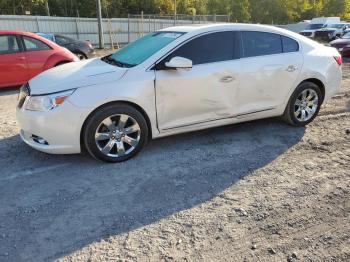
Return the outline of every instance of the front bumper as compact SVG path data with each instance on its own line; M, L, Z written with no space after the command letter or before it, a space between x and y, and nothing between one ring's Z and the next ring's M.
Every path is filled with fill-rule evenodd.
M25 110L25 105L21 108L17 108L16 112L17 120L21 128L20 135L23 141L30 146L40 151L53 154L72 154L81 152L80 137L80 132L87 113L86 109L79 108L73 105L67 100L65 103L51 111L46 112L42 112ZM37 137L44 139L48 143L39 143Z
M88 58L92 58L96 56L96 54L95 49L88 49L86 53L86 54Z

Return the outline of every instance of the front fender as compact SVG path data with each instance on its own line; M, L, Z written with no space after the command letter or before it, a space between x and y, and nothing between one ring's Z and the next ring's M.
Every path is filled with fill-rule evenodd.
M116 102L128 102L136 105L144 111L150 121L152 133L152 137L156 137L159 133L157 126L155 102L154 79L146 81L142 79L128 83L117 82L115 83L106 83L99 85L95 85L78 88L69 99L70 102L76 106L82 108L88 108L85 119L97 108L109 103Z

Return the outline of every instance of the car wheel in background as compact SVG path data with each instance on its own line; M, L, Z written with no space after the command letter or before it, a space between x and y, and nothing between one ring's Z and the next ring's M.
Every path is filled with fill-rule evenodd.
M143 147L146 144L148 136L148 128L146 120L141 113L131 106L126 104L113 104L99 109L88 118L83 131L83 137L85 146L88 152L95 158L108 162L120 162L129 159L137 154Z
M84 54L80 52L76 52L74 53L80 60L84 60L87 59L87 56Z
M69 63L70 62L60 62L56 64L55 67Z
M311 82L304 82L298 86L298 87L294 92L291 97L286 108L285 112L283 116L284 120L289 124L295 126L304 126L312 122L317 115L319 111L322 104L323 98L322 93L319 87L315 84Z

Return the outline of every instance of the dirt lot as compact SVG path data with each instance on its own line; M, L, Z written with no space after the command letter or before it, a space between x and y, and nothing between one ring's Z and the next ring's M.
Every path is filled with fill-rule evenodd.
M0 261L226 261L350 261L350 66L340 94L324 105L318 118L306 128L295 128L288 126L276 119L271 119L224 127L161 139L154 141L135 159L121 164L104 164L84 155L52 156L33 150L20 141L15 117L16 91L0 91Z

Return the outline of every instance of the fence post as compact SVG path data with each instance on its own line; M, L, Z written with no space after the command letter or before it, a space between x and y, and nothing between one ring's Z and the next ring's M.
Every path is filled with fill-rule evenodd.
M149 15L149 34L151 31L151 15Z
M145 35L144 34L144 13L145 12L141 11L141 36Z
M128 28L127 26L128 30L128 43L130 43L130 14L128 14Z
M156 31L156 16L154 14L154 31Z
M112 29L112 23L110 17L108 20L109 32L110 42L110 46L113 51L114 49L113 37L112 34L113 34Z
M217 22L217 18L215 13L214 15L214 20L215 24Z
M38 28L37 32L41 32L39 23L39 19L36 15L36 18L37 30Z
M77 39L79 39L79 29L78 22L78 18L75 18L76 30Z
M99 0L97 0L97 20L98 28L99 44L99 48L102 49L104 48L104 38L103 25L102 16L101 5L101 1Z
M140 35L140 20L141 19L137 18L137 36L139 39Z
M174 0L174 26L176 26L177 14L177 2L178 1Z

